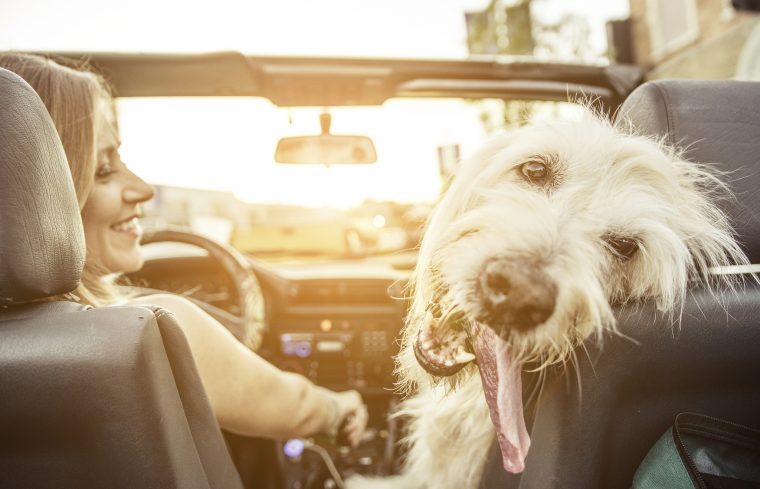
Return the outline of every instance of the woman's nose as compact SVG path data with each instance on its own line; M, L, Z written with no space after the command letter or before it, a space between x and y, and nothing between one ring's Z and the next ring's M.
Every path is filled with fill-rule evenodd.
M129 174L129 181L123 191L123 199L129 203L141 203L149 200L154 196L155 192L154 188L135 174L128 170Z

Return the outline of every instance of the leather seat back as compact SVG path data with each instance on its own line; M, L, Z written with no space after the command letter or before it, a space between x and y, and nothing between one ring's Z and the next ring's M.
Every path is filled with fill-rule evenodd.
M170 314L157 308L123 307L93 309L71 302L45 302L51 296L67 293L77 288L84 259L84 242L78 206L63 148L43 103L29 85L14 74L0 68L0 280L0 488L101 488L105 487L176 488L242 488L242 484L230 458L202 386L184 335Z

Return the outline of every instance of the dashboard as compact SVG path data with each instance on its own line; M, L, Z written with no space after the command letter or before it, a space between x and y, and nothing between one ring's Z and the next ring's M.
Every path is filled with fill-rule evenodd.
M279 283L262 284L270 307L269 332L266 336L265 347L271 360L282 369L300 373L320 385L335 389L357 389L364 392L392 388L393 357L398 348L397 341L403 321L403 302L392 298L392 292L399 282L382 278L328 277L317 279L284 279Z

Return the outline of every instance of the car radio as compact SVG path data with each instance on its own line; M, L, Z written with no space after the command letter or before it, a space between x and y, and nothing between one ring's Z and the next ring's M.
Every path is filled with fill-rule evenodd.
M394 340L398 328L388 321L355 317L357 318L303 319L295 320L286 325L280 325L278 360L280 368L302 374L321 385L345 388L379 388L392 386L393 356L395 352Z

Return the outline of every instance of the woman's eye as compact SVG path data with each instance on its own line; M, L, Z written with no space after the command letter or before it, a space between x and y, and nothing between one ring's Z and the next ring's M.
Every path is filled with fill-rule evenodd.
M99 157L99 163L96 172L96 177L105 177L119 170L120 167L124 166L117 149L110 149L112 150L104 151Z
M621 260L630 260L639 248L639 241L633 238L612 236L605 238L607 244Z
M110 163L100 163L96 171L96 177L102 178L107 176L113 173L113 169Z
M530 182L536 184L543 184L547 180L549 172L547 166L544 162L536 160L531 160L521 165L520 170L524 177Z

